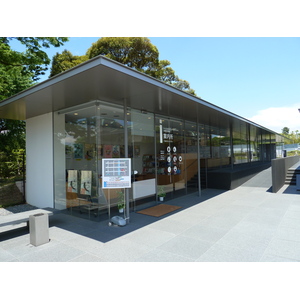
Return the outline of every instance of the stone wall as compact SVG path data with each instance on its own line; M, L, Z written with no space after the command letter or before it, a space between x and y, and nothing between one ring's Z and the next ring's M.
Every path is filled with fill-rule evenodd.
M6 207L9 206L24 203L24 200L23 195L18 188L15 183L11 183L0 187L0 206Z

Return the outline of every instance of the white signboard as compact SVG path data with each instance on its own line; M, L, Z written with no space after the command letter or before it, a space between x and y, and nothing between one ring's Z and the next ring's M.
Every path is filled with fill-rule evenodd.
M114 158L110 159L102 159L102 189L124 188L131 188L131 163L130 158Z

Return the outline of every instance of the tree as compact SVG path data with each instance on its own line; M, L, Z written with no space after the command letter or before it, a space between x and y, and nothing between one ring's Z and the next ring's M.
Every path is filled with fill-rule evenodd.
M51 46L58 47L68 40L68 38L58 37L0 37L0 101L1 101L33 85L36 80L38 80L40 75L43 75L51 61L43 48L48 48ZM23 121L0 119L0 153L1 155L10 159L14 149L25 149L25 122ZM11 43L13 40L22 44L25 50L22 52L13 50L11 47Z
M70 51L66 50L64 50L61 54L57 53L56 54L53 58L52 61L52 65L51 70L50 77L52 77L73 67L83 62L88 60L88 56L85 55L81 56L74 56Z
M86 54L90 58L100 55L102 55L121 63L127 66L142 72L147 73L151 73L153 69L157 66L159 61L158 59L159 53L156 47L152 44L148 38L142 37L103 37L96 42L88 49Z
M291 130L287 127L284 127L282 130L282 134L284 135L288 135L289 134L289 130Z
M175 73L175 72L170 66L170 62L167 60L159 60L159 53L157 47L152 44L148 38L144 37L104 37L92 44L92 46L87 51L85 56L73 56L70 51L65 50L62 54L56 54L53 59L51 71L51 77L74 66L78 63L85 61L86 58L90 59L99 55L102 55L125 65L129 67L165 82L186 92L196 95L195 91L191 89L189 83L185 80L180 79Z
M44 48L48 48L51 46L57 47L62 46L64 42L68 41L68 38L62 37L0 37L0 44L1 45L0 52L0 65L6 66L9 69L16 67L21 67L21 71L22 75L30 75L34 81L39 80L38 75L44 75L48 65L50 64L51 60L43 49ZM13 40L20 42L25 48L25 52L14 51L10 46L10 42Z

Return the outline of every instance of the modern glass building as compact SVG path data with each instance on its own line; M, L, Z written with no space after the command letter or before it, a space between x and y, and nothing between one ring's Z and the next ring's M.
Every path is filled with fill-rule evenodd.
M28 203L40 207L51 207L85 215L101 218L101 213L114 211L123 195L126 203L125 215L128 218L132 210L147 205L155 205L161 192L165 194L164 201L180 196L195 193L201 198L201 190L207 188L233 189L260 171L269 166L272 159L279 155L278 146L282 146L284 138L270 130L194 96L104 57L99 56L30 88L0 103L0 118L26 120L26 146L27 168L26 198ZM127 171L131 187L124 188L124 175ZM105 173L109 178L110 189L104 186ZM115 169L106 167L105 161L110 162Z

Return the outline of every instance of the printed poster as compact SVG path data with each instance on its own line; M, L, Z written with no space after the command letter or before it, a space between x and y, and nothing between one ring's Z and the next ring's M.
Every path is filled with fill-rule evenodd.
M112 145L104 145L104 157L107 158L112 158Z
M82 159L83 157L83 144L79 143L81 144L74 144L74 158L77 159Z
M85 158L88 160L90 160L94 158L95 154L95 145L93 144L85 144Z
M120 146L116 145L114 145L112 149L112 157L115 158L119 158L120 156Z
M76 193L77 193L78 184L77 179L77 170L68 170L68 181L67 192Z
M92 171L81 171L81 179L80 194L87 195L91 195L92 181Z

